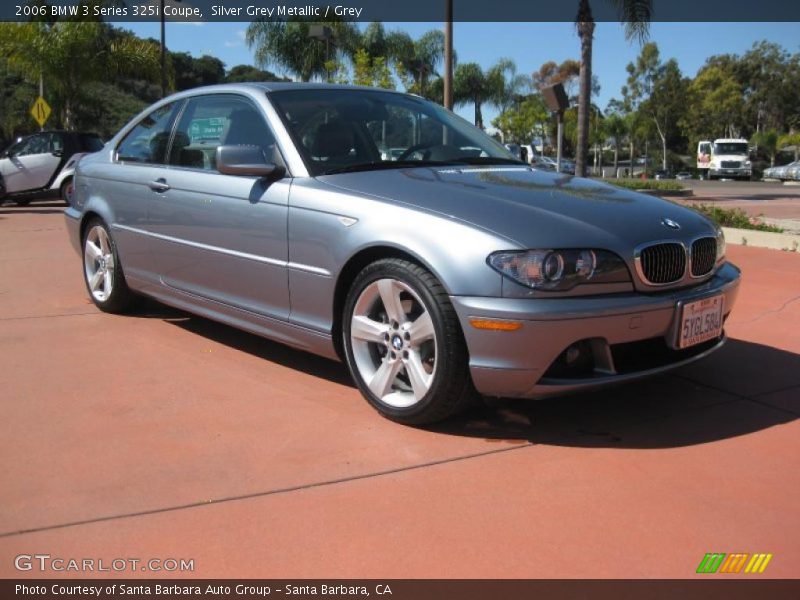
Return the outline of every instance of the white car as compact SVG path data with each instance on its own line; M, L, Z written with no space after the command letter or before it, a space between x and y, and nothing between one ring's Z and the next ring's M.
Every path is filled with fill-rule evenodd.
M60 197L70 205L73 191L72 182L75 168L80 158L89 153L95 152L103 148L104 144L100 137L93 133L58 131L42 132L19 138L0 155L0 200L8 198L20 205L27 205L34 199L42 199Z

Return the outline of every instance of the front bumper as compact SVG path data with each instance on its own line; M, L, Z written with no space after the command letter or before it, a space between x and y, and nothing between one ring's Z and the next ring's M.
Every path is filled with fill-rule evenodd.
M736 300L741 271L730 263L725 263L710 280L694 287L653 294L630 293L590 297L540 299L520 299L452 296L451 300L459 317L469 350L471 375L478 391L487 396L534 398L590 389L640 378L666 371L699 359L720 347L725 341L724 336L697 346L678 351L670 348L676 334L679 303L686 303L720 294L724 295L724 317L728 315ZM579 344L593 359L591 370L574 377L558 367L560 358L572 344ZM474 328L469 322L473 318L496 319L522 322L522 327L515 331L494 331Z
M725 176L732 177L751 177L752 171L750 168L723 168L717 167L715 168L709 168L710 175L714 176L725 177Z

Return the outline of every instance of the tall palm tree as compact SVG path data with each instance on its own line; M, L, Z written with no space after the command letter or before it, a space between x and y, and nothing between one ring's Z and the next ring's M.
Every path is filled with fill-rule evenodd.
M506 91L506 81L503 73L508 69L507 61L502 60L485 72L477 63L466 63L458 65L455 70L453 88L454 104L458 106L470 103L474 105L474 115L475 125L480 128L484 128L482 112L482 105L487 104L499 105L503 101Z
M358 44L358 30L354 24L337 20L318 22L302 19L282 21L265 20L253 21L247 28L245 38L249 48L254 48L255 62L260 68L275 67L293 74L305 82L309 81L314 77L323 77L328 74L329 62L337 58L350 57L355 51ZM333 35L329 43L310 37L310 28L316 25L328 27Z
M619 178L619 168L618 164L619 150L620 143L627 132L627 125L624 118L618 113L612 112L605 118L605 129L607 133L614 141L614 169L615 177Z
M411 82L407 87L407 91L414 92L424 97L429 97L428 82L431 77L438 75L437 69L444 57L444 33L439 30L429 30L415 41L405 32L396 31L386 34L387 52L393 56L401 79L406 79L407 75L411 77Z
M60 100L62 110L61 118L63 126L68 129L74 127L73 108L80 99L87 83L99 81L115 76L127 76L138 77L154 81L159 77L159 45L153 41L140 39L132 34L113 29L107 25L99 22L60 21L55 23L32 22L20 23L0 23L0 54L4 55L10 68L18 72L31 81L36 81L42 75L49 88Z
M589 0L579 0L578 10L576 18L576 27L581 45L578 116L577 128L578 132L576 154L576 175L585 176L586 170L586 158L588 154L590 105L592 81L592 49L595 24ZM615 7L620 18L625 25L625 35L628 40L637 39L642 42L647 38L649 31L649 22L652 12L652 0L609 0Z

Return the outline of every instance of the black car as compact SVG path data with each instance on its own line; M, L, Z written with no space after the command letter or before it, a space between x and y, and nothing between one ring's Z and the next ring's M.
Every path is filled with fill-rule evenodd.
M68 203L72 192L72 179L75 164L85 154L99 151L105 144L96 133L64 131L49 131L34 134L19 138L8 148L0 154L0 199L8 197L20 205L27 204L35 198L63 197Z

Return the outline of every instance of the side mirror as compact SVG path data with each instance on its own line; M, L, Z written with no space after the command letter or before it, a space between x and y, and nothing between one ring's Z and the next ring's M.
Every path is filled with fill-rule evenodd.
M218 171L223 174L244 176L267 177L277 178L283 175L285 171L283 167L267 161L261 148L253 145L224 145L218 147L216 151L216 166Z
M59 150L56 150L51 152L51 154L55 157L62 157L63 155L63 151Z

